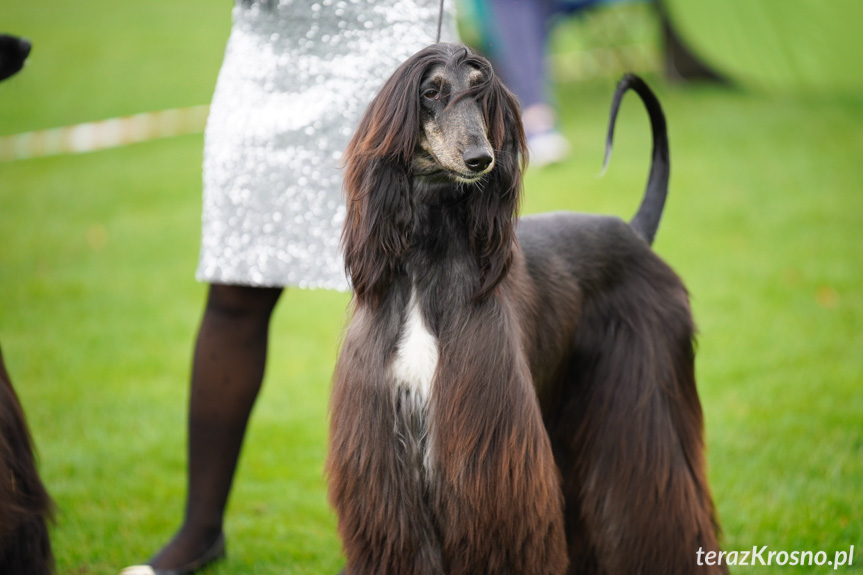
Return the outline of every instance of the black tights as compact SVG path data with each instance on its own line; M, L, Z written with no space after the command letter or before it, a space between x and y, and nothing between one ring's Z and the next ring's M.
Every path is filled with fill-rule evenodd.
M213 544L221 532L224 511L241 447L248 419L262 382L266 360L269 322L273 310L282 292L282 288L258 288L212 284L194 351L188 424L188 473L187 500L183 525L173 538L149 563L159 569L179 567L198 557Z

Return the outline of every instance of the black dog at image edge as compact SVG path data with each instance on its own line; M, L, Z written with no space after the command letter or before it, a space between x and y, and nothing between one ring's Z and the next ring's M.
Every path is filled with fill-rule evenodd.
M31 50L31 45L29 41L13 36L4 34L0 34L0 81L12 76L21 70Z
M0 350L0 575L47 575L52 572L54 563L50 544L48 524L52 514L53 504L38 474L32 441L22 408L7 371ZM0 80L10 77L21 69L30 51L30 42L8 35L0 35Z
M653 132L652 164L643 201L630 224L614 217L560 212L517 218L526 148L517 102L485 60L461 45L437 44L421 51L402 64L370 104L346 152L347 214L342 241L354 293L352 314L334 374L326 470L349 575L602 574L606 575L724 573L725 567L696 566L696 551L718 551L718 526L705 472L702 412L694 376L694 326L686 290L680 279L650 248L666 199L669 163L665 118L653 93L637 76L625 76L614 93L606 153L608 158L618 108L625 92L632 88L646 104Z

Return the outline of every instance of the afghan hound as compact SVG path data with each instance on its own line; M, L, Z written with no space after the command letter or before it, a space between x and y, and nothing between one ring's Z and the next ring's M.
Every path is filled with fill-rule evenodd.
M722 573L723 568L697 567L697 551L716 551L718 528L705 474L701 409L694 381L693 322L683 282L649 249L665 200L669 169L665 121L658 101L638 77L625 76L614 95L607 150L621 98L630 87L644 100L652 122L654 149L645 198L631 224L608 216L554 213L516 219L526 150L517 102L485 60L459 45L435 44L402 64L370 104L345 154L346 219L343 238L346 266L354 291L352 316L335 370L330 408L330 437L326 470L349 575L608 574Z

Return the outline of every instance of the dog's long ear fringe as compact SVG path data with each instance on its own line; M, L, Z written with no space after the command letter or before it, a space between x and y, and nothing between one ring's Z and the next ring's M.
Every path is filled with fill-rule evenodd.
M490 140L495 149L496 163L483 192L476 195L471 219L476 227L472 236L473 248L479 257L481 275L480 284L473 295L474 301L480 301L489 296L509 271L513 256L512 251L515 243L514 222L520 206L523 170L527 159L527 147L517 99L497 78L489 65L487 72L491 85L482 95L482 103L488 127Z
M377 305L385 293L387 287L397 272L406 251L412 217L408 194L409 182L407 174L400 162L384 159L363 157L364 161L355 164L360 179L351 185L347 201L347 217L342 237L346 269L349 276L358 301L367 301L373 305Z
M347 207L347 215L342 234L346 270L358 301L378 305L400 266L407 248L412 217L409 193L408 165L417 143L419 131L419 102L417 97L424 67L424 60L414 57L404 63L389 79L369 105L346 151L344 185Z

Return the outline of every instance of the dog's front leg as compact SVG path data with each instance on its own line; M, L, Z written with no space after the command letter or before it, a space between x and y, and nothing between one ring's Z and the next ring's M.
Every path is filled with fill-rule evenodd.
M568 562L563 523L563 500L559 478L515 322L500 301L489 301L461 314L466 321L442 338L442 350L434 396L431 428L434 439L434 471L431 489L432 506L441 538L445 573L449 575L471 575L479 573L502 573L540 575L560 575L566 572Z
M422 477L417 471L416 453L397 420L403 397L386 377L383 357L374 355L375 345L369 345L369 335L353 325L348 334L336 369L331 405L330 444L327 467L330 500L338 515L338 527L347 559L346 575L442 575L440 548L428 510L426 490Z

